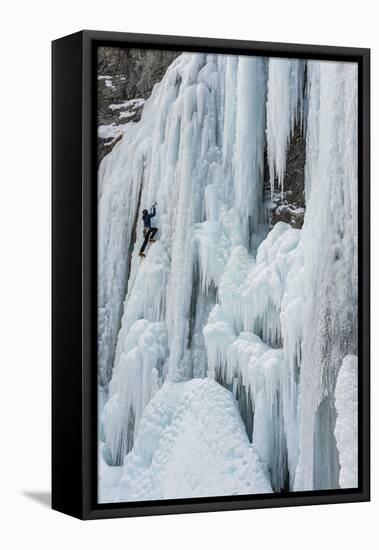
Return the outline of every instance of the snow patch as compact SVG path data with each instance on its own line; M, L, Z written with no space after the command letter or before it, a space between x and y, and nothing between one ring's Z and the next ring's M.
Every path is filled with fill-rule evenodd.
M113 123L109 125L100 125L98 128L98 137L105 140L108 139L112 138L116 138L123 134L126 130L127 124L119 125L115 125L117 124Z
M240 417L237 404L231 393L212 380L206 379L193 379L187 382L177 383L166 382L147 407L141 422L139 433L133 449L126 457L118 489L111 490L108 483L107 489L99 492L105 499L101 502L140 501L177 498L190 498L229 495L268 493L272 492L254 448L249 442L244 426Z
M112 89L116 89L116 88L113 83L113 77L108 75L100 75L99 77L98 75L98 80L103 80L106 86L107 87Z
M145 103L145 99L141 98L137 98L129 100L128 100L124 102L116 104L113 104L109 105L109 109L113 110L111 111L118 110L126 110L131 108L136 109L136 108L141 106Z

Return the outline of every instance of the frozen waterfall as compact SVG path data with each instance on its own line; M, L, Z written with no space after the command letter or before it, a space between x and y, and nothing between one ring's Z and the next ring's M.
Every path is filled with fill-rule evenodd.
M357 69L355 64L190 53L178 56L144 105L141 121L128 124L123 138L103 160L99 169L99 313L98 336L99 380L108 398L101 413L100 496L105 501L216 495L217 479L201 477L206 461L198 456L194 464L180 459L189 453L188 433L220 460L216 469L222 494L336 488L350 482L344 441L346 430L354 434L354 418L347 418L343 377L337 382L342 363L357 355ZM272 191L277 182L282 191L288 146L295 124L301 124L306 140L305 190L306 206L304 225L300 231L281 221L270 230L264 218L265 161ZM159 201L154 225L159 228L158 241L150 246L142 262L138 254L142 241L142 211L155 201ZM236 441L245 481L226 475L232 434ZM181 477L177 484L170 484L169 475ZM191 495L191 476L197 480Z

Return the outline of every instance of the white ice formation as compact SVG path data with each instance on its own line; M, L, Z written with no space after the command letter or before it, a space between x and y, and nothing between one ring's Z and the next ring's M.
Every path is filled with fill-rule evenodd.
M145 104L140 122L127 124L123 138L102 161L99 171L99 379L108 399L101 413L100 494L102 501L185 497L236 493L335 488L357 483L353 449L349 456L345 438L350 434L356 446L356 425L350 409L352 371L344 375L342 365L353 365L357 349L357 69L356 64L184 53L174 61ZM271 185L282 187L289 143L296 123L302 126L306 142L305 189L306 212L301 231L279 221L271 230L265 223L263 194L266 151ZM158 242L149 246L145 260L137 256L142 242L142 210L157 200ZM236 449L235 466L230 454L230 448Z
M271 486L264 472L264 468L250 443L238 410L238 406L232 394L212 380L196 378L186 382L175 383L167 382L146 407L133 450L126 456L122 470L116 467L119 479L112 498L117 501L135 500L140 501L154 499L199 497L272 492ZM105 499L112 488L112 479L108 477L102 487Z
M358 437L358 362L356 357L348 354L344 359L338 375L335 393L337 416L335 430L335 434L339 455L339 461L341 467L339 477L339 487L346 488L356 487L358 483L358 450L356 445L352 445L352 442L356 442Z

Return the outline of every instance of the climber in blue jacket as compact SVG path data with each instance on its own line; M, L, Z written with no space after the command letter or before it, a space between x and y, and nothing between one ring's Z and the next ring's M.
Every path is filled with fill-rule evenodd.
M155 242L156 240L154 237L159 228L151 227L151 220L156 214L156 208L157 204L156 202L152 206L149 214L147 209L143 209L142 215L142 219L144 224L144 228L143 232L144 236L144 240L138 256L145 257L144 251L146 247L148 242Z

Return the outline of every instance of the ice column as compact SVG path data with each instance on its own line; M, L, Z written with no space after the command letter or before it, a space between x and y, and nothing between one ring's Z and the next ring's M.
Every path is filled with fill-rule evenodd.
M348 355L344 359L340 370L338 376L335 395L336 399L337 418L335 430L335 434L339 455L339 462L341 467L339 478L339 486L342 488L350 488L357 487L358 483L358 361L356 356Z
M250 243L252 234L258 233L259 227L262 222L262 201L265 136L265 114L264 105L266 97L266 59L257 57L240 56L238 63L236 101L236 137L234 158L235 174L234 182L235 190L235 207L242 221L243 243L249 248L251 243L254 247L254 241Z
M357 222L358 212L357 167L357 65L352 63L309 62L310 83L306 151L306 189L308 198L304 226L302 232L302 245L304 256L304 285L305 301L303 319L303 334L299 405L300 453L294 489L301 490L337 487L339 471L336 441L333 433L336 415L334 401L334 392L338 371L344 357L348 354L357 354ZM319 453L322 448L325 456Z

